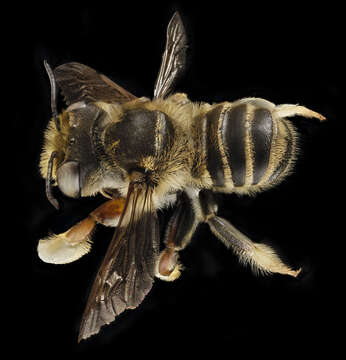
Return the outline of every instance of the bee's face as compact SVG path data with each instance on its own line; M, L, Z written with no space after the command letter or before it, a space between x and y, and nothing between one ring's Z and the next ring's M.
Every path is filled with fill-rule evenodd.
M68 134L65 140L65 148L64 159L59 165L56 172L57 182L58 186L62 193L69 197L76 198L84 195L84 189L87 188L89 183L99 167L99 162L92 141L92 130L95 118L91 113L91 109L85 106L69 112L68 123Z

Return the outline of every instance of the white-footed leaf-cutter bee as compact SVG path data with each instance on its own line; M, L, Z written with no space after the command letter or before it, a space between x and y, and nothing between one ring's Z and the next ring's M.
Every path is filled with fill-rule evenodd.
M80 63L66 63L52 70L48 63L44 62L51 84L52 118L47 127L40 165L42 175L46 180L46 191L49 201L58 209L58 203L52 192L52 184L57 185L62 193L73 198L102 194L108 199L87 217L62 234L52 235L38 242L38 256L45 262L59 264L75 261L90 251L92 231L97 223L117 228L95 279L81 323L79 341L97 333L102 326L111 322L125 310L137 307L151 289L155 277L170 281L179 277L182 267L178 260L178 254L190 241L198 225L203 222L208 224L212 232L246 264L250 265L255 272L284 274L296 277L301 269L294 270L284 263L270 246L253 242L226 220L218 216L213 193L253 194L277 185L291 172L297 152L297 135L292 124L285 118L297 115L324 120L323 116L302 106L284 104L279 106L260 98L245 98L237 101L214 104L191 102L184 93L171 94L177 79L184 69L187 43L184 27L179 14L175 12L168 26L166 44L152 99L134 96L102 74ZM160 238L158 225L157 210L174 204L174 212L164 233L164 249L160 252ZM61 90L69 107L59 115L57 111L57 87Z

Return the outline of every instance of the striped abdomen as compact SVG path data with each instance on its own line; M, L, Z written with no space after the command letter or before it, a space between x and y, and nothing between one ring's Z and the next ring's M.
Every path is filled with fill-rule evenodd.
M201 119L201 123L203 138L203 149L206 168L212 182L212 186L215 191L244 193L258 191L275 184L284 178L288 173L292 166L296 150L296 138L292 124L286 120L275 116L270 108L247 103L232 104L227 102L216 106Z

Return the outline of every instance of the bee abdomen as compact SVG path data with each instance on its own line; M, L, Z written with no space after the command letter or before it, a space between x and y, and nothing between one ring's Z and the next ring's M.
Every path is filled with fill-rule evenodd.
M235 187L243 186L246 181L246 166L247 162L246 158L247 154L246 143L247 121L248 123L246 105L241 105L234 108L227 108L223 111L219 121L219 130L221 133L221 138L220 147L224 152L227 158L227 161L231 171L232 181Z
M250 129L250 135L252 140L253 150L253 174L252 185L256 185L260 182L268 168L270 157L271 148L273 140L273 133L276 126L269 110L265 109L255 109L253 119Z
M292 125L286 120L273 116L272 109L253 105L248 103L241 103L237 105L225 103L215 107L207 113L203 121L205 122L203 130L206 138L204 142L206 165L215 190L230 192L246 192L257 191L274 184L281 180L288 172L292 165L296 148L295 143L295 133Z

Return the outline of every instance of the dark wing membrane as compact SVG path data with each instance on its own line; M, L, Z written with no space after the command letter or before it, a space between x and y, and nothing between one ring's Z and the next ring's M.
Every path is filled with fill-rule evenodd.
M79 101L90 102L101 101L109 103L121 103L136 99L136 97L118 85L102 74L87 66L76 62L72 62L61 65L54 69L55 79L65 98L66 103L69 105Z
M114 321L115 317L127 309L132 309L137 307L151 289L154 277L154 269L158 254L159 241L158 222L157 217L152 205L152 188L144 185L130 184L124 211L117 229L111 242L93 285L81 323L79 341L99 332L100 328L104 325ZM129 223L125 226L120 225L125 222Z
M168 26L167 33L166 46L163 55L160 70L156 82L154 92L154 98L165 97L171 92L176 81L184 69L186 60L187 39L184 27L178 11L173 16Z

